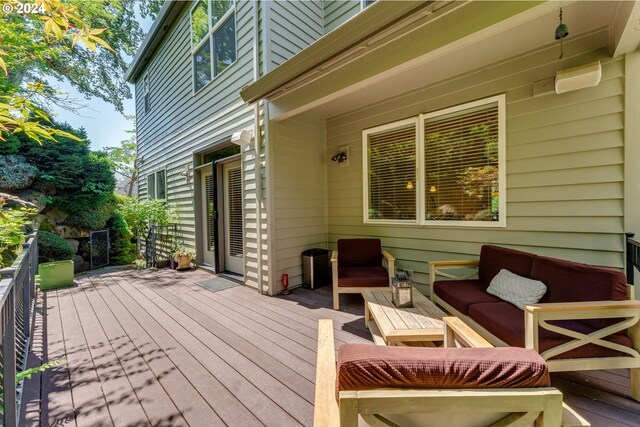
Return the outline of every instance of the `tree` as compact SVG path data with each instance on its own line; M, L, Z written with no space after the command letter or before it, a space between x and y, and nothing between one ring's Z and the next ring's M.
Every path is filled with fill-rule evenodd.
M132 196L134 185L138 178L138 166L137 150L136 127L136 121L135 116L126 116L128 119L133 121L133 129L126 130L130 137L120 142L120 147L105 147L104 152L107 159L111 164L115 172L129 179L129 186L127 192L127 196Z
M127 67L126 57L134 55L144 35L135 17L134 7L138 2L127 0L36 0L29 2L14 0L0 0L4 11L0 16L0 68L5 74L0 73L0 93L7 95L0 103L0 129L3 141L9 134L23 132L34 140L51 139L60 133L44 124L32 121L35 116L48 121L47 104L65 104L64 98L52 87L47 78L66 80L88 98L94 96L113 104L118 111L123 111L123 99L131 97L131 92L124 78ZM157 0L144 0L140 3L146 14L153 15L159 9Z

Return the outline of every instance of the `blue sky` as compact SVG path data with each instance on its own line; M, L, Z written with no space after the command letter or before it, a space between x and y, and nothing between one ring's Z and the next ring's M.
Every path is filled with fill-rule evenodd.
M91 143L91 149L96 151L109 146L118 146L120 142L128 137L126 131L132 128L132 123L121 114L110 104L96 98L87 99L66 82L57 81L53 83L59 90L80 101L90 107L81 110L81 116L58 107L53 108L52 112L58 122L67 122L75 128L85 127ZM133 99L124 101L124 114L129 115L135 115L135 107ZM142 20L137 13L138 21L145 32L150 28L152 22L149 18ZM132 84L131 91L135 92Z

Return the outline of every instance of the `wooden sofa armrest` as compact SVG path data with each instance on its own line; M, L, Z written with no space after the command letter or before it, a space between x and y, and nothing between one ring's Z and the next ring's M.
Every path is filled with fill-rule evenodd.
M316 372L315 397L314 420L314 427L334 427L340 425L339 416L339 408L335 397L336 377L336 360L334 343L333 324L331 319L320 319L318 327L318 346Z
M586 344L593 344L620 352L626 356L627 360L620 362L618 367L640 367L640 301L624 300L626 301L593 301L562 303L549 303L525 305L525 347L533 349L540 352L539 341L539 327L573 339L568 342L546 350L540 354L548 363L552 371L567 370L579 370L587 368L587 361L578 362L568 359L552 359L557 356ZM617 323L603 327L588 334L581 333L550 322L556 320L580 320L583 319L620 319ZM632 349L604 339L610 335L627 331L631 337L633 343ZM588 369L606 369L607 365L597 365L601 362L605 364L605 357L600 360L589 362L593 367Z
M332 253L330 260L332 264L337 264L338 260L338 252L337 250L333 250Z
M490 348L494 346L481 336L459 318L452 316L442 318L444 325L444 347L451 348L458 346L476 348Z
M388 251L384 250L382 250L383 260L386 261L386 268L388 272L389 280L389 285L391 288L392 284L392 280L395 274L395 261L396 261L395 257L391 255Z
M476 276L479 265L479 260L454 260L452 261L428 261L430 278L429 280L430 292L430 297L431 301L434 301L434 292L433 285L436 280L436 275L455 280L464 280ZM459 275L461 274L454 274L447 270L461 269L462 268L473 269L477 270L470 273Z

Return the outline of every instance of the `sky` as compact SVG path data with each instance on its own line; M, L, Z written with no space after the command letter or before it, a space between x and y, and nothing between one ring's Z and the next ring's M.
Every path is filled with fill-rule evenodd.
M82 102L83 105L87 105L91 108L82 109L81 115L56 107L52 108L52 112L58 122L67 122L75 128L84 127L91 142L91 150L96 151L106 147L120 145L121 141L129 137L126 131L132 129L132 123L128 120L111 105L97 98L87 99L66 82L57 81L52 83L57 89ZM135 105L133 99L124 100L124 115L135 115ZM146 34L152 23L151 18L142 19L136 11L137 19ZM132 95L134 92L134 86L130 85Z

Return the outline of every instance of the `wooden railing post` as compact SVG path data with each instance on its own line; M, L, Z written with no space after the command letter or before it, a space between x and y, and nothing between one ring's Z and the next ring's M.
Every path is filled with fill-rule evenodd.
M3 308L3 321L5 328L3 338L3 364L2 368L3 372L3 381L4 427L13 427L17 426L17 405L16 382L16 353L15 330L15 297L14 292L15 286L10 285L7 298Z

